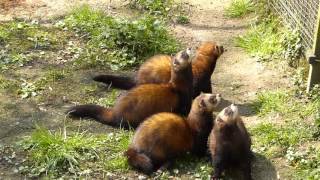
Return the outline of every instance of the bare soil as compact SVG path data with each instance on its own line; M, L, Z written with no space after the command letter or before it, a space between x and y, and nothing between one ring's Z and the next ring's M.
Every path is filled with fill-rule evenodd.
M240 106L241 113L247 126L253 126L260 120L253 112L250 105L257 92L267 89L276 89L279 87L288 87L288 82L280 72L270 69L246 54L244 51L234 45L233 40L236 36L243 34L249 26L252 18L251 16L241 19L231 19L224 16L224 8L229 4L231 0L188 0L189 3L195 6L191 15L190 24L172 26L173 30L184 43L192 46L202 41L215 41L224 46L227 50L219 60L215 71L212 76L213 88L214 93L221 93L225 100L224 105L235 103ZM24 102L20 100L16 100L16 106L10 108L11 100L5 95L0 95L0 106L9 108L5 113L7 115L0 115L0 123L1 127L0 136L0 141L2 145L7 145L15 142L19 137L32 131L34 128L34 122L43 122L53 128L59 124L59 120L63 119L65 107L64 104L48 106L46 111L39 110L39 106L32 101ZM6 0L0 3L0 21L8 21L16 18L20 18L32 20L48 20L65 15L68 12L74 7L82 4L87 3L94 7L115 13L121 13L123 1L114 1L98 0L94 1L84 0L18 0L14 1ZM253 178L261 180L266 179L285 179L288 169L284 165L282 158L273 162L258 154L253 164ZM90 132L103 132L110 131L110 128L94 122L86 122ZM0 176L11 178L16 176L11 169L4 168L0 168ZM75 76L77 82L90 81L90 71ZM96 94L103 95L103 88Z

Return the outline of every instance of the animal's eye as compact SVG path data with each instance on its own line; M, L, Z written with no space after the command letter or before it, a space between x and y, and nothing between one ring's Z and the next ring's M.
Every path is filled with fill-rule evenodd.
M216 103L216 98L214 97L210 97L209 102L213 104Z
M173 65L174 64L175 65L179 65L181 63L177 60L179 59L174 59Z
M222 122L224 121L220 118L218 118L217 120L218 122Z
M200 102L200 107L206 107L206 104L204 100L202 99Z

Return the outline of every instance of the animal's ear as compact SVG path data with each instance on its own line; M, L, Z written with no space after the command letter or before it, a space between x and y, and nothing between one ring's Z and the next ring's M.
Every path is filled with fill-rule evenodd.
M199 107L206 107L206 103L205 103L204 99L201 99L199 103Z
M205 93L202 91L201 90L200 95L203 95Z

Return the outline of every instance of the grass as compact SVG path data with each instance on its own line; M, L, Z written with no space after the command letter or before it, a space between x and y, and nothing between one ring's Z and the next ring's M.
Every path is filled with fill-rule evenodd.
M107 96L107 97L96 99L98 98L93 98L89 100L88 99L88 103L96 104L107 107L113 106L116 100L119 95L120 94L118 90L114 89L112 89L112 90Z
M190 22L189 17L190 6L185 3L181 2L180 3L176 2L173 0L151 0L153 1L147 0L130 0L129 6L133 9L137 9L146 14L153 16L166 22L173 21L179 24L187 24Z
M53 132L43 128L38 127L34 132L21 143L23 148L28 152L27 160L28 166L23 171L32 177L38 177L44 174L53 177L57 177L64 174L75 175L81 175L85 171L92 168L99 167L107 171L119 171L123 172L129 169L125 157L122 156L122 152L126 150L130 139L132 135L132 132L119 131L117 134L111 133L107 136L103 135L92 135L85 133L67 133L65 128L61 131L57 132ZM111 156L107 154L112 154Z
M270 158L282 158L287 159L288 164L296 169L297 173L293 176L298 179L303 177L307 177L310 179L316 179L320 160L319 151L319 147L313 143L319 141L320 133L319 113L320 111L320 97L312 94L319 94L319 92L316 88L313 93L302 96L297 96L293 90L279 90L259 93L257 99L254 104L254 108L260 117L269 121L267 122L263 122L249 129L252 136L254 151L261 153Z
M131 67L136 65L146 58L152 55L162 53L169 54L177 51L180 46L176 39L168 32L168 28L164 25L162 21L152 16L145 16L136 20L130 20L111 17L106 15L102 12L93 10L87 6L83 6L73 11L71 15L66 18L65 22L66 26L74 30L84 37L88 40L87 44L86 51L79 59L78 63L87 65L88 66L110 66L112 70L117 70L120 68Z
M278 20L273 17L269 17L263 21L253 25L251 27L245 34L236 38L235 41L236 45L243 48L245 50L252 56L258 57L259 59L271 61L269 60L274 59L281 58L287 60L289 65L292 66L296 65L296 60L300 57L302 53L302 49L301 40L298 31L292 31L282 25Z
M147 0L130 0L130 6L133 8L142 9L140 10L146 11L151 14L154 15L158 15L167 17L171 10L172 10L174 3L174 1L172 0L151 0L153 1Z
M56 51L62 48L66 42L66 38L69 36L66 32L62 31L57 28L41 26L37 24L17 21L11 21L13 22L0 23L0 48L1 46L0 55L0 71L4 71L13 67L19 67L23 66L33 59L30 53L31 51L35 51L39 53L44 53L48 51Z
M228 17L235 18L239 18L243 17L248 14L254 11L254 6L251 0L232 0L230 4L225 10L225 15Z

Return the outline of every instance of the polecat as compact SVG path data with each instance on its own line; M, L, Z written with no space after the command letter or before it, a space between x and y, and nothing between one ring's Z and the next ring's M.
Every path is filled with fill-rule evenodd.
M171 56L165 55L157 55L152 57L142 64L137 73L135 77L121 74L122 75L116 75L111 74L99 75L93 78L95 81L102 82L107 84L111 83L113 87L124 89L130 89L137 85L151 83L166 83L170 80L171 76L170 70L171 68ZM194 92L193 97L197 96L202 92L211 93L211 76L215 68L217 60L224 51L224 47L220 46L213 42L203 42L198 48L195 56L192 61L193 83Z
M161 112L173 112L186 115L190 111L192 100L192 78L191 62L189 57L191 49L189 47L187 50L181 51L171 60L171 78L170 82L162 84L146 84L137 86L124 95L119 98L113 108L107 108L96 105L81 105L72 107L67 113L73 117L89 117L106 124L113 126L128 128L129 126L135 128L148 116Z
M188 151L198 148L200 144L196 142L205 142L202 136L197 136L203 132L213 119L207 119L207 114L211 114L214 108L218 105L221 100L220 95L206 94L201 94L193 101L191 110L186 120L184 118L176 114L164 112L156 114L146 119L138 128L134 136L131 144L125 154L127 156L129 164L135 168L147 174L149 174L156 170L164 164L169 162L174 158ZM206 147L206 143L202 145Z
M232 104L221 111L218 115L215 120L213 129L209 137L209 141L208 142L214 168L213 179L220 179L223 171L227 168L232 167L238 167L242 170L244 179L248 180L252 180L251 173L251 156L252 156L250 148L251 148L251 140L249 135L240 116L238 111L238 107Z

